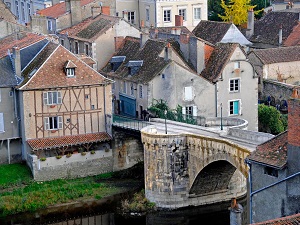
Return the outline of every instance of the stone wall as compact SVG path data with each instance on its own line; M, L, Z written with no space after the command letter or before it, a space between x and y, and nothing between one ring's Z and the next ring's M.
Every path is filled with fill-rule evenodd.
M262 94L261 99L262 100L266 101L268 96L271 96L275 98L275 104L281 104L279 103L283 100L289 101L288 100L292 94L292 92L294 85L287 84L271 80L264 80L263 83L263 90Z
M14 163L18 163L22 161L21 144L21 139L17 138L19 139L0 140L0 164L7 164ZM8 141L10 142L8 148ZM9 147L9 151L8 149Z
M45 161L38 159L36 155L27 155L27 162L33 174L34 179L40 181L51 180L63 178L73 178L90 176L113 171L113 160L112 151L111 148L108 152L101 150L95 151L95 155L88 152L84 156L79 153L75 154L68 158L65 154L62 158L58 159L55 157L47 157Z
M267 133L251 131L247 130L243 130L235 128L230 127L229 129L228 127L228 135L242 139L251 141L252 142L262 143L267 141L274 137L274 135Z

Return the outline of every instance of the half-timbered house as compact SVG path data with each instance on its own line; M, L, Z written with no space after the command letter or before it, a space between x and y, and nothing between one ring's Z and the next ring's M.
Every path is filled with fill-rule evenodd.
M31 169L36 180L48 180L57 178L86 176L111 171L113 166L113 159L110 145L111 135L110 115L111 115L111 81L100 74L78 58L72 53L62 46L49 42L44 48L31 62L22 72L23 81L19 86L20 107L22 127L23 153Z

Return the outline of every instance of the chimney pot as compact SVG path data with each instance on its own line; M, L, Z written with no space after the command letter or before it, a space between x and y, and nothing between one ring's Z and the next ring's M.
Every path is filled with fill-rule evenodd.
M295 98L299 98L300 97L298 93L298 90L295 88L294 87L292 94L292 96L290 97L297 99Z
M183 16L179 15L175 15L175 26L183 26Z

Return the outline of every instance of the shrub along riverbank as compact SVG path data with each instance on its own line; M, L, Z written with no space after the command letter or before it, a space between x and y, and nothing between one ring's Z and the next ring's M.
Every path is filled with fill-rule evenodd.
M74 179L63 179L41 182L34 181L28 168L25 164L13 164L9 165L0 165L0 217L23 212L33 212L40 209L46 208L53 205L77 201L81 201L93 199L97 200L107 196L111 196L127 189L120 180L128 179L127 183L134 188L141 186L143 179L139 178L143 174L139 174L141 165L138 165L131 169L114 173L101 174L96 176ZM134 178L129 180L128 177Z

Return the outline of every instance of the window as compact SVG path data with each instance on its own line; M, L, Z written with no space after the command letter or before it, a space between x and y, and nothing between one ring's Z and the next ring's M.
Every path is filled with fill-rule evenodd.
M67 71L67 76L70 77L74 77L75 75L75 68L68 68L66 69Z
M162 79L165 79L165 74L162 74Z
M9 97L13 97L13 91L10 91L9 93Z
M240 103L239 100L234 100L236 101L230 101L229 104L230 111L230 115L239 115L240 105L239 107Z
M230 81L230 92L238 92L239 90L240 83L240 79L230 79L229 83Z
M85 53L88 57L89 53L89 45L87 44L85 44Z
M130 12L129 11L127 17L128 15L128 22L132 23L133 25L135 22L135 12L133 11Z
M79 53L79 47L78 42L75 42L74 53L77 54Z
M19 18L20 17L19 12L19 8L18 1L15 1L16 12L16 16Z
M187 107L182 107L182 114L187 116L188 117L196 117L197 115L197 106L185 106Z
M43 93L44 97L43 95L44 100L44 104L49 105L61 104L62 102L61 96L61 92L53 91L49 92L45 92Z
M179 9L179 15L182 16L184 21L186 21L186 9Z
M65 40L61 39L61 45L64 46L64 41Z
M194 19L196 20L200 20L201 18L201 8L194 8Z
M0 113L0 132L4 132L4 122L3 113Z
M52 31L52 21L50 20L47 21L48 30L51 31Z
M31 13L31 6L28 2L27 6L28 10L28 14L30 17Z
M95 109L95 105L91 105L91 109L94 110Z
M146 10L146 21L149 21L150 19L150 11L148 7Z
M184 87L184 101L192 101L194 97L193 94L193 87L191 86L187 87Z
M44 122L45 130L53 130L62 129L62 116L57 116L53 117L48 117L44 118Z
M278 177L278 170L271 167L265 167L264 170L264 174L270 175L271 176Z
M240 69L240 62L234 62L234 69Z
M142 85L139 85L139 96L142 100L143 96L143 92Z
M21 13L21 17L22 21L25 21L25 7L24 2L21 2L21 11L22 9Z
M164 22L171 22L171 10L164 10Z

